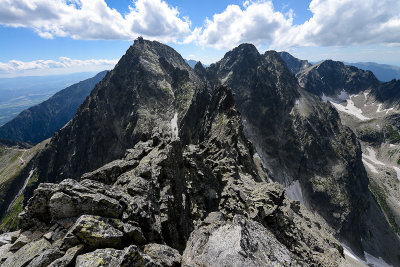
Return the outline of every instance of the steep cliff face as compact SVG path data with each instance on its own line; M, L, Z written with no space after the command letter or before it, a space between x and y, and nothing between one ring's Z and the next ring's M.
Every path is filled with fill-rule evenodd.
M378 86L380 83L376 78L371 71L365 71L352 66L348 66L338 61L326 60L303 71L297 75L298 77L299 84L308 91L319 96L323 94L331 96L339 93L343 90L351 94L355 94Z
M286 64L289 70L294 74L296 74L312 66L307 60L301 60L293 56L287 52L282 51L284 52L279 52L279 55Z
M163 125L170 125L173 119L178 120L183 117L189 106L195 91L202 87L202 83L180 55L171 48L160 43L141 40L136 40L116 66L95 88L90 95L80 107L76 116L62 129L55 134L46 150L41 155L38 165L38 171L41 181L60 181L64 178L75 177L99 167L108 162L124 155L126 149L132 147L143 138L152 134L153 127Z
M380 83L369 73L353 67L344 66L341 62L329 62L329 69L326 65L323 72L317 67L309 68L297 76L304 89L312 92L316 91L323 101L328 102L339 112L342 123L353 130L361 144L362 160L368 175L369 185L369 192L366 192L366 198L369 208L366 213L365 220L366 230L362 237L363 248L376 255L380 255L386 260L391 261L393 265L398 265L398 254L390 251L397 251L400 247L399 230L400 221L399 204L400 196L398 192L399 184L399 174L400 154L398 150L399 134L399 111L398 107L399 97L396 91L397 81L385 83ZM337 80L336 84L332 79Z
M332 266L346 263L342 248L329 232L323 221L310 213L297 202L290 201L285 195L282 187L276 183L265 182L266 177L258 172L253 161L253 147L244 135L239 111L235 108L233 93L227 87L218 87L213 93L200 120L203 130L197 142L184 146L172 127L156 126L152 135L136 144L122 159L114 161L92 172L84 174L79 181L67 179L58 184L41 184L20 217L22 232L8 234L10 240L6 245L3 266L45 265L56 266L72 264L79 266L95 265L130 266L137 264L148 266L195 266L240 265L250 266L290 264ZM17 250L18 240L25 240Z
M355 135L347 128L343 126L337 113L333 108L319 101L317 97L310 94L301 89L296 79L276 52L268 51L264 55L260 55L254 46L245 44L227 53L223 59L207 69L207 77L216 84L223 84L231 87L234 92L238 108L241 112L245 127L245 133L256 148L257 152L261 157L270 179L277 181L286 186L288 195L320 213L346 241L361 248L360 239L362 220L362 215L366 208L364 191L368 191L368 180L361 159L361 150Z
M396 106L398 107L400 103L400 80L392 80L392 81L384 83L383 83L379 86L372 92L376 99L377 100L381 102L386 104L388 106Z

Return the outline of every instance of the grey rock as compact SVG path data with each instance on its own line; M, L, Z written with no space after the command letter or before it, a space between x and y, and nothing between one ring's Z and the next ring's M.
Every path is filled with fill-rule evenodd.
M288 266L297 261L298 264L304 265L304 262L298 261L299 259L277 240L274 235L260 224L237 215L232 222L222 221L218 220L209 225L200 227L192 233L182 257L182 265L185 266ZM208 224L211 218L208 218Z
M0 247L0 263L4 262L5 260L13 255L13 253L10 249L10 247L13 245L9 244L5 244Z
M119 263L119 259L123 253L123 251L110 248L105 248L107 249L99 249L92 252L81 255L78 256L76 260L76 266L87 267L95 267L106 266L115 267L120 266Z
M50 247L50 243L46 240L44 239L40 239L40 240L32 242L27 244L21 248L19 250L9 257L7 259L2 265L2 266L7 267L20 267L25 266L34 258Z
M279 52L279 55L286 64L289 70L294 74L296 74L303 71L308 68L312 66L307 60L299 60L301 59L296 58L287 52Z
M83 250L84 246L83 245L79 245L68 249L65 254L65 255L49 264L49 267L64 267L69 266L73 263L74 263L76 258Z
M86 245L91 248L112 247L118 247L122 246L123 232L115 228L107 222L107 220L97 216L86 215L82 215L77 221L73 227L69 231L69 233L73 234L82 242Z
M138 162L135 160L118 160L111 162L96 170L92 172L82 175L82 179L88 179L98 181L107 184L113 184L118 176L130 169L131 169L137 166Z
M122 250L118 250L109 248L103 249L99 249L92 252L88 253L78 256L76 262L76 266L94 266L98 267L102 266L119 267L137 266L150 267L159 267L163 266L155 262L149 257L141 253L136 246L131 246Z
M16 231L12 232L6 233L0 235L0 246L2 246L6 244L14 243L16 241L20 234L20 231Z
M22 247L27 244L31 241L29 237L27 235L23 234L21 234L18 238L12 245L10 249L11 251L15 251L20 249Z
M362 205L364 190L368 191L368 180L362 166L360 150L356 136L340 123L340 119L334 109L300 88L297 82L277 53L272 51L260 55L254 46L245 44L227 53L223 59L206 70L197 68L196 72L189 68L173 50L156 42L150 42L138 39L112 72L99 84L81 107L73 120L53 137L47 148L36 159L39 182L53 182L57 184L41 184L34 192L20 216L22 228L44 233L53 232L52 245L68 251L66 255L54 262L61 264L70 250L81 244L85 246L84 254L77 259L82 265L89 264L166 266L179 264L179 253L184 251L183 264L206 265L219 264L266 265L271 264L317 266L337 266L344 256L342 246L332 235L343 236L351 231L355 245L359 240L361 215L366 206ZM285 185L296 180L305 193L302 202L323 215L330 225L311 213L299 202L289 200L283 186L271 181L278 181ZM255 163L256 152L261 159Z
M51 240L53 236L53 232L49 232L43 235L43 236L46 240L51 241Z
M55 260L62 257L64 254L65 253L56 248L52 248L47 250L46 250L38 256L31 261L27 266L28 267L45 267L47 266Z
M143 252L147 255L151 257L154 261L158 263L164 267L176 267L181 266L181 256L178 251L168 246L160 244L151 243L144 246Z

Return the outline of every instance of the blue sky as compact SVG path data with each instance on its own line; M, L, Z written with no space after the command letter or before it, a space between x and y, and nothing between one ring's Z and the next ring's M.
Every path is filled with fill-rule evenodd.
M396 0L312 0L307 1L297 0L268 1L264 0L250 1L238 0L198 1L176 0L5 0L0 0L0 71L0 77L24 75L40 75L99 70L112 67L139 34L148 39L158 40L172 46L186 58L200 60L204 63L209 64L218 60L228 51L243 42L255 43L260 52L270 49L287 51L300 58L315 61L330 59L352 62L365 61L400 65L400 1Z

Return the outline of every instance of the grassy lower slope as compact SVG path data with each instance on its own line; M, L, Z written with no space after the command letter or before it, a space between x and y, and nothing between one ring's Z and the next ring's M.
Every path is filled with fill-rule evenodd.
M50 139L48 139L37 145L33 147L28 149L24 149L16 146L12 147L7 146L3 145L0 146L0 204L2 204L6 201L5 197L6 197L8 191L12 189L18 193L19 189L11 188L14 181L20 173L34 157L37 153L43 149ZM22 210L23 196L24 195L20 195L13 203L9 210L9 211L0 223L0 232L6 231L12 229L16 226L18 213Z

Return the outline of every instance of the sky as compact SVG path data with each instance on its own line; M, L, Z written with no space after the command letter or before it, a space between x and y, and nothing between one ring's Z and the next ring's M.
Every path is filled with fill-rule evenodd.
M287 51L299 58L314 62L329 59L351 62L373 62L400 65L400 0L394 0L245 0L118 0L0 0L0 77L59 74L86 71L99 71L112 68L138 36L168 44L178 51L184 58L198 60L206 64L214 63L223 57L225 53L244 42L253 43L261 53L267 50Z

